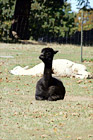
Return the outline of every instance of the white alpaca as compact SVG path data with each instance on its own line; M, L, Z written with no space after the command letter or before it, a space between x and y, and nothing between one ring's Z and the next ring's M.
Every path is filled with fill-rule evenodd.
M84 78L88 78L92 75L88 72L87 73L87 69L86 66L85 66L81 64L75 63L71 61L64 59L55 59L57 60L53 60L53 74L55 74L55 76L69 77L73 77L82 79ZM44 65L45 64L41 63L37 65L32 68L28 69L28 66L27 66L23 68L19 66L16 67L12 70L10 70L10 73L16 75L28 75L37 76L41 76L43 73L44 69Z

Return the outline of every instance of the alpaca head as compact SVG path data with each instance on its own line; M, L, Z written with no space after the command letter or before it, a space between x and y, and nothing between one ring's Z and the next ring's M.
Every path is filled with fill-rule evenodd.
M53 60L53 56L59 51L55 51L51 48L44 48L44 50L43 48L39 57L45 64L47 62L48 63L52 61Z

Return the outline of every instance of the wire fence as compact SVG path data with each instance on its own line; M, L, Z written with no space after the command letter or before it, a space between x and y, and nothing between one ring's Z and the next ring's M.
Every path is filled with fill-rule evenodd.
M48 42L50 43L55 42L62 44L73 44L78 45L89 46L93 46L93 17L92 15L91 21L90 23L92 28L88 29L88 27L87 28L87 30L83 29L83 25L85 20L86 22L88 18L86 15L86 20L84 18L80 17L80 21L78 22L79 24L78 23L79 29L81 25L81 29L76 31L71 35L69 35L69 32L66 32L64 37L62 37L56 36L52 34L52 37L49 33L49 31L45 32L47 33L43 35L41 32L39 33L40 35L41 36L37 38L37 41ZM29 29L29 24L32 22L28 20L28 16L24 15L20 14L22 15L16 15L12 25L11 28L12 33L12 37L16 38L20 38L24 40L25 39L29 39L30 36L31 38L31 31L30 32ZM33 36L37 36L37 34L39 31L36 29L35 28L33 35ZM38 25L38 21L37 23L33 23L36 24L39 26L41 25ZM31 30L31 26L30 25L30 30ZM90 26L88 24L87 24L87 26ZM89 14L85 14L87 15ZM47 19L46 20L47 22Z

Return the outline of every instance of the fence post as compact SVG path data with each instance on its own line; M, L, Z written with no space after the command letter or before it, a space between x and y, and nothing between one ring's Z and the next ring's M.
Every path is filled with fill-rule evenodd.
M81 12L81 62L83 62L83 9Z

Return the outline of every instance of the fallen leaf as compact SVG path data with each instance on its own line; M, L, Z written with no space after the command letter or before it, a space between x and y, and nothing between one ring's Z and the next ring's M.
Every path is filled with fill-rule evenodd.
M78 116L79 118L80 114L78 113L72 113L72 116Z
M6 123L4 126L8 126Z
M82 137L78 137L77 140L82 140Z
M49 135L44 134L40 136L43 138L45 138Z
M54 122L54 120L51 120L51 122Z
M15 91L20 91L20 89L16 89Z
M89 138L93 137L93 135L91 134L88 135Z
M2 80L4 79L0 78L0 82L4 81Z
M92 112L90 115L89 113L89 117L93 117L93 116Z
M84 81L82 80L78 80L77 83L79 84Z
M10 100L10 103L14 101L12 100Z
M57 128L52 129L55 131L53 132L57 132Z
M63 117L65 118L69 117L68 116L67 112L65 112Z
M25 86L29 86L29 84L24 84Z
M14 112L14 116L15 116L19 113L16 112Z
M59 123L59 126L63 127L65 124L63 123Z
M92 81L88 81L88 83L92 83Z

